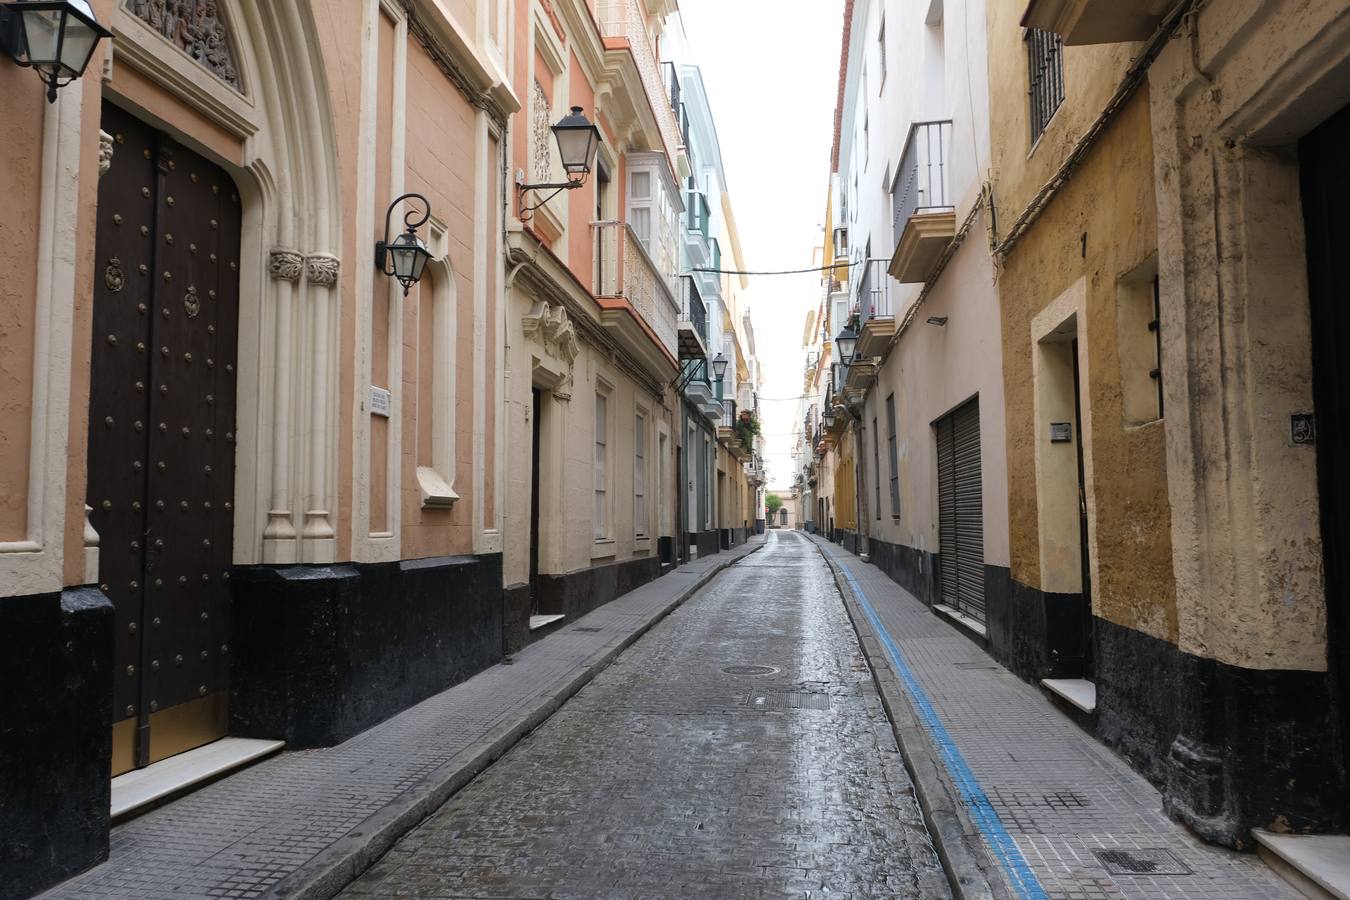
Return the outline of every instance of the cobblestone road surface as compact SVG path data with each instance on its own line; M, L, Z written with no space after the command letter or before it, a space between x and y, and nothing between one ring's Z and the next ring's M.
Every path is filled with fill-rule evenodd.
M827 568L811 543L795 533L772 532L767 547L732 568L645 636L554 716L398 844L343 895L350 897L663 897L949 897L947 886L870 675ZM756 675L734 667L770 667Z

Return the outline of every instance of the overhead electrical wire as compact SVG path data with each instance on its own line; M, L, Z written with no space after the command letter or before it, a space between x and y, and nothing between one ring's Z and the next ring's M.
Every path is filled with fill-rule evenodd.
M826 264L803 269L763 271L731 270L700 267L695 267L690 271L714 274L722 274L752 276L765 276L822 273L832 269L844 267L851 267L861 264L865 260L857 260L846 262Z

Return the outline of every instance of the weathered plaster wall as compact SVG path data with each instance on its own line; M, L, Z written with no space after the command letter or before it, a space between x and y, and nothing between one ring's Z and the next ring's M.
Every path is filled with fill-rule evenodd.
M1114 622L1175 643L1176 620L1162 423L1130 428L1122 418L1117 309L1118 279L1150 260L1156 249L1150 122L1147 92L1133 97L1099 139L1081 166L1007 258L998 283L1002 305L1004 378L1008 415L1008 464L1011 572L1016 582L1049 590L1064 590L1044 582L1040 526L1045 499L1038 499L1036 455L1041 436L1036 413L1033 355L1041 351L1033 320L1045 307L1084 280L1081 307L1075 310L1082 375L1084 450L1094 614ZM1017 184L1018 142L995 145L1001 169ZM1007 195L999 188L1001 220L1007 221ZM1062 113L1073 110L1071 95Z
M920 317L901 335L878 372L877 382L869 394L864 413L867 432L864 447L869 535L884 541L938 554L938 523L935 438L933 422L978 394L979 400L985 563L1008 566L1008 507L1002 337L999 300L985 234L987 216L981 212L970 233L924 301ZM895 396L897 453L901 506L900 518L892 517L886 399ZM947 317L947 325L939 327L924 322L930 316ZM874 418L878 443L875 462L872 442ZM880 505L876 502L880 477Z
M1316 476L1316 447L1291 443L1289 415L1312 409L1309 307L1296 141L1350 101L1350 9L1337 2L1281 3L1231 0L1202 8L1191 39L1172 41L1150 70L1159 214L1161 280L1164 302L1164 367L1182 374L1167 385L1169 464L1178 591L1181 597L1180 646L1189 653L1252 669L1326 669L1326 608Z

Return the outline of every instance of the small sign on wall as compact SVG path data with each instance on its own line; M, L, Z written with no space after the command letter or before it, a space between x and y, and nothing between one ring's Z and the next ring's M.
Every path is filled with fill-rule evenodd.
M1072 442L1072 428L1071 423L1063 422L1057 423L1050 423L1050 439L1051 443L1067 443Z
M388 418L391 414L391 392L387 389L377 387L372 385L370 389L370 397L369 408L371 414Z

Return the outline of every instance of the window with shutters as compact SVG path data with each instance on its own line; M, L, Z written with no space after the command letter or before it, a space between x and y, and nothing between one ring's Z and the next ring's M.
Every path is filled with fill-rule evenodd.
M899 519L901 515L900 490L898 463L898 455L894 395L890 394L886 400L886 412L888 427L888 437L891 515L894 519Z
M1061 37L1055 33L1028 28L1025 36L1028 58L1028 72L1030 107L1030 140L1033 145L1043 132L1064 98L1063 46Z
M641 538L647 535L646 466L646 416L640 412L635 416L634 437L634 524L635 536Z
M608 421L608 395L603 391L597 391L595 399L594 446L594 509L593 514L594 536L597 541L608 539L610 527L607 460L608 438L607 427Z

